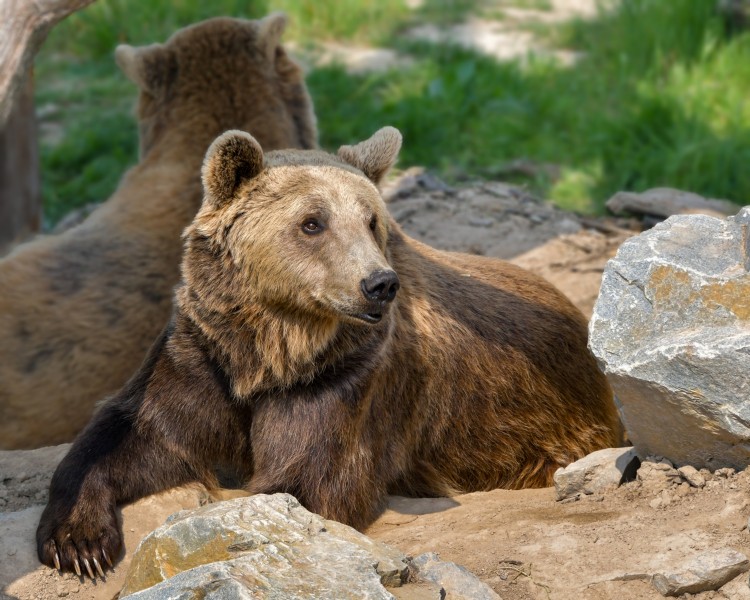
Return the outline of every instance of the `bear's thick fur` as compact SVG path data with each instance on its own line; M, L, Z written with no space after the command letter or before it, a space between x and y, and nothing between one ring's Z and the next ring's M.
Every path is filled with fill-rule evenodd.
M37 447L71 440L89 421L96 402L117 391L140 365L149 348L169 319L173 287L179 280L182 229L191 222L201 203L200 165L210 143L225 130L240 127L252 132L265 149L316 148L315 118L300 68L287 56L279 41L285 25L285 16L277 13L257 22L219 17L178 31L166 43L139 48L120 46L116 53L117 63L141 89L138 112L142 159L124 177L114 195L82 224L59 236L42 238L21 246L0 263L0 449Z
M389 216L376 186L396 158L402 136L389 127L356 146L344 146L335 157L319 151L263 152L251 135L229 131L212 144L203 167L205 202L186 233L181 285L176 290L174 317L140 369L120 393L104 405L77 440L56 471L37 534L39 556L45 564L66 570L97 569L116 558L122 546L114 506L175 485L196 480L216 486L215 467L235 473L252 493L290 492L312 511L362 529L377 516L388 493L434 496L476 490L550 485L554 470L594 450L616 444L618 423L610 389L587 348L587 324L577 309L547 282L501 260L437 251L407 237Z

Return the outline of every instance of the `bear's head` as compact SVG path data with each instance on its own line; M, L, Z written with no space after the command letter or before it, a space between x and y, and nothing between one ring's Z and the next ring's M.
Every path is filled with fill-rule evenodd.
M137 84L140 90L138 113L140 132L140 152L142 157L168 133L177 132L182 138L165 140L165 144L197 147L201 156L212 140L228 129L250 130L268 148L300 147L313 149L317 144L315 118L302 71L288 56L280 42L287 18L281 13L274 13L258 21L219 17L178 30L166 43L139 47L120 45L115 52L116 62L127 77Z
M396 159L401 145L401 133L387 126L357 145L341 147L336 156L320 151L290 150L265 153L252 135L239 131L229 131L217 138L208 150L202 170L204 201L192 225L185 231L186 249L182 276L196 298L210 298L211 309L222 312L241 311L243 306L260 306L265 313L278 313L299 321L373 326L383 320L400 287L398 277L389 263L389 231L393 227L377 186Z

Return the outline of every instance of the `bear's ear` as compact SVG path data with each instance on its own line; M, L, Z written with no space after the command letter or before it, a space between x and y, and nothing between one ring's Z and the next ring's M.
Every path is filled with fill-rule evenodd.
M338 151L338 156L346 162L362 171L372 182L378 185L382 179L395 162L402 144L402 137L400 132L392 127L385 127L379 130L368 139L353 146L342 146Z
M232 200L235 196L238 189L242 184L255 177L263 170L264 158L262 148L252 135L238 130L231 130L224 133L213 142L206 153L201 172L205 195L204 203L209 203L218 207Z
M135 47L125 44L121 44L115 50L115 61L125 75L141 89L153 95L160 95L172 82L176 76L177 68L176 59L172 51L161 44L153 44L149 46Z
M280 45L282 36L287 26L287 16L281 12L275 12L258 21L259 28L258 31L258 45L262 50L267 58L272 64L275 60L276 48Z

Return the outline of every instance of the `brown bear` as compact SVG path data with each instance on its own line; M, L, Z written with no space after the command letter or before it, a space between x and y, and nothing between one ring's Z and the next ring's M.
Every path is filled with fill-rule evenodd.
M41 562L59 569L100 573L117 558L122 542L114 507L166 488L195 480L215 487L217 468L241 478L251 493L289 492L310 510L362 529L378 515L388 493L435 496L478 490L549 485L554 470L595 450L616 444L618 423L610 388L587 347L587 323L579 311L549 283L502 260L437 251L407 237L389 216L376 186L396 159L402 136L387 127L359 145L342 147L335 156L318 151L263 152L254 137L230 130L212 143L203 166L204 202L194 221L186 230L181 284L176 289L173 318L132 380L96 414L57 469L36 536Z
M0 262L0 448L8 449L37 447L71 440L87 424L97 401L119 389L140 365L149 348L169 319L173 287L178 282L181 247L180 234L193 218L201 203L200 167L207 148L217 136L228 129L240 127L252 132L265 149L317 147L315 119L301 69L288 57L279 41L286 22L283 15L275 14L258 21L223 18L213 19L178 31L166 43L139 48L120 46L115 55L125 74L139 86L140 163L125 175L115 194L80 225L63 234L40 239L21 246Z

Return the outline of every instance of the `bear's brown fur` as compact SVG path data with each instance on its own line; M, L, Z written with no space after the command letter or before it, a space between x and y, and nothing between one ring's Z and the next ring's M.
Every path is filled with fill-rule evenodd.
M215 467L235 473L252 493L290 492L311 510L362 529L381 511L387 493L441 495L476 490L550 485L553 470L598 449L616 444L617 419L610 388L587 348L586 320L568 300L543 280L504 261L434 250L407 237L390 217L375 186L395 159L402 139L397 131L387 127L359 145L340 149L337 157L318 151L263 152L251 135L228 131L210 147L203 169L204 204L186 233L181 285L176 290L174 317L133 379L96 414L56 471L37 534L39 556L45 564L68 570L97 570L117 557L122 544L114 506L174 485L196 480L216 486Z
M136 369L169 318L173 286L178 282L181 250L180 233L195 215L202 199L199 168L209 144L226 129L241 127L252 132L265 149L316 148L315 118L300 68L290 60L279 42L285 23L285 16L276 13L259 21L217 18L178 31L166 43L140 48L120 46L116 54L118 64L141 89L138 111L142 159L124 177L116 193L81 225L59 236L43 238L19 247L0 264L0 449L29 448L71 440L88 422L97 401L119 389Z

